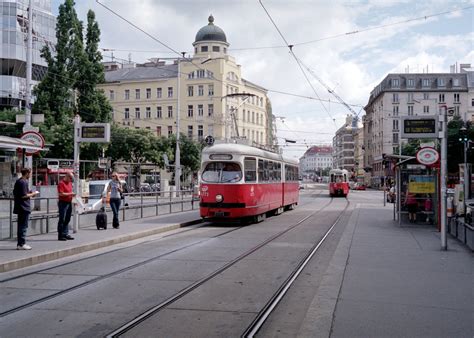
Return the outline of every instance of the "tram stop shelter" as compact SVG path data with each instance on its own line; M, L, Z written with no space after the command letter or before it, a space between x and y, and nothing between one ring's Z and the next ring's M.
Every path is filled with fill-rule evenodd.
M412 194L416 201L416 223L423 224L431 224L436 225L439 230L440 220L439 212L440 208L440 169L438 163L430 167L418 163L415 157L400 155L388 155L387 160L391 161L395 174L395 195L393 214L394 220L397 220L400 224L404 221L408 220L408 210L406 204L408 194Z

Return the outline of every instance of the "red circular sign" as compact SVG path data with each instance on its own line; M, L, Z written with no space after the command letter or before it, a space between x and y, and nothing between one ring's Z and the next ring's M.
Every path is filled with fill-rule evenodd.
M43 137L40 133L32 131L27 131L22 134L20 138L23 140L28 141L39 147L44 148L45 142L44 138ZM39 150L32 150L27 148L26 153L26 155L30 156L39 153Z
M439 159L439 154L437 150L431 147L424 147L419 150L416 155L417 161L421 164L429 166L435 164Z

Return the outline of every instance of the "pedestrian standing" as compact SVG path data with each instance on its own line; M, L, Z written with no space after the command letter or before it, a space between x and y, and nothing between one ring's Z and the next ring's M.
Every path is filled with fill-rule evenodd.
M31 169L27 168L23 168L21 171L21 177L15 183L13 192L14 200L14 208L13 213L18 215L17 234L17 250L32 250L31 246L26 244L26 236L28 225L29 218L31 211L30 203L30 199L40 193L36 191L31 193L28 186L29 180L31 173Z
M418 203L416 199L416 195L410 192L408 192L406 197L405 204L407 208L409 215L409 220L412 224L416 222L416 215L418 207Z
M67 173L63 179L59 182L57 190L58 190L58 208L59 212L58 227L58 240L61 241L74 240L74 238L69 235L69 223L71 218L72 210L72 200L75 195L73 191L72 183L73 177L73 173Z
M119 211L121 204L121 194L123 193L123 189L121 184L117 173L113 171L112 175L112 179L109 183L107 189L107 194L110 194L110 206L112 210L113 214L113 223L112 221L113 228L118 229L119 227Z

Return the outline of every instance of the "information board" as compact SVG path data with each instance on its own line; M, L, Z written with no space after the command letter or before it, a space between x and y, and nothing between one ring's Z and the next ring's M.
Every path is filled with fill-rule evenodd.
M415 117L409 116L411 117L402 117L402 125L401 138L438 138L438 116L431 116Z
M81 123L80 127L81 129L79 142L83 142L102 143L106 143L110 142L110 124L106 123Z

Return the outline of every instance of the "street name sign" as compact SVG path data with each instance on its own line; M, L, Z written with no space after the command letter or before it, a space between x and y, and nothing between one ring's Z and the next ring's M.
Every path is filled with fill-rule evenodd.
M433 116L413 117L402 117L402 123L401 138L438 138L438 116Z

